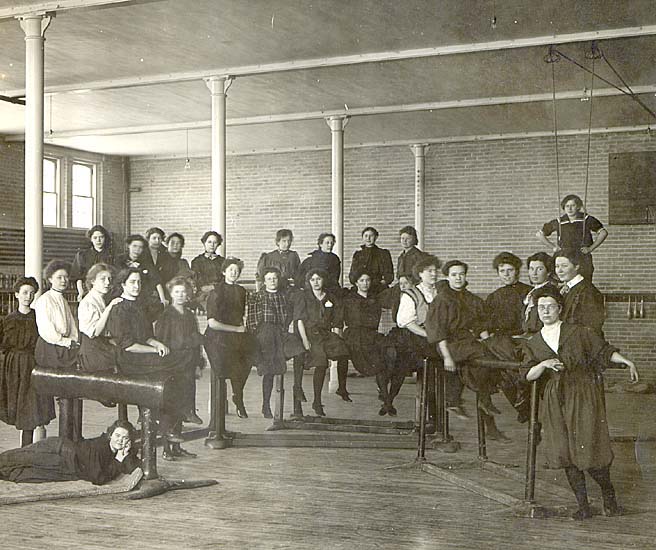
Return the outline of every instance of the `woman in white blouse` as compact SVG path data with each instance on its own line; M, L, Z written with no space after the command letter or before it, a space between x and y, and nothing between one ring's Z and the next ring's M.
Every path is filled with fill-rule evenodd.
M105 299L112 287L113 272L111 267L106 264L100 263L91 267L87 273L86 284L90 291L81 301L78 308L79 329L81 334L80 361L83 370L91 372L106 370L116 370L116 347L110 342L105 329L106 323L113 306L121 302L123 298L117 297L106 305Z
M39 337L36 344L35 355L36 362L40 366L50 368L76 368L78 359L79 335L75 320L64 294L68 286L70 265L66 262L61 260L53 260L45 267L44 276L50 288L34 302Z

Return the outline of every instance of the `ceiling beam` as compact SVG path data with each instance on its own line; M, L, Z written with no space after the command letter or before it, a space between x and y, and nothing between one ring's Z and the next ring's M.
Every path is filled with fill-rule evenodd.
M58 12L83 8L95 8L108 6L116 4L136 3L139 0L52 0L26 4L19 3L15 6L0 8L0 20L14 18L35 13L54 12Z
M320 111L246 117L228 119L227 126L239 126L324 119L331 116L368 116L450 109L551 101L552 93L536 94L482 98L386 106L377 106L329 111ZM211 127L211 120L129 126L123 127L75 130L54 132L45 139L68 138L72 137L126 135L206 129ZM589 92L581 90L556 92L556 100L589 99ZM624 95L619 90L612 88L604 88L594 90L594 97L610 97ZM632 87L635 94L645 94L656 93L656 85ZM20 141L24 139L22 135L5 136L6 141Z
M235 77L249 76L299 70L304 70L401 60L490 51L545 46L550 45L656 35L656 25L645 26L621 28L563 34L559 34L497 41L448 45L416 49L377 52L320 58L301 59L275 63L216 68L202 71L175 72L51 86L47 86L45 90L47 94L78 93L200 80L219 75L227 75ZM23 97L25 89L5 90L4 95L15 97Z
M489 134L454 136L420 140L422 144L432 145L456 143L539 138L544 137L553 137L553 131L535 131L533 132L515 132L502 134ZM331 145L319 145L317 146L306 146L263 149L256 149L248 151L227 151L228 156L242 156L258 154L273 154L324 151L331 151ZM653 136L654 132L648 125L636 125L632 126L591 128L590 133L595 135L622 133L648 133ZM415 145L418 140L390 140L392 141L370 142L344 144L344 149L357 149L375 147L398 147ZM136 155L129 158L134 161L178 159L186 159L185 154L180 155ZM588 128L562 130L558 132L559 137L566 136L588 135ZM196 154L191 158L208 158L210 154ZM60 146L66 147L66 143Z

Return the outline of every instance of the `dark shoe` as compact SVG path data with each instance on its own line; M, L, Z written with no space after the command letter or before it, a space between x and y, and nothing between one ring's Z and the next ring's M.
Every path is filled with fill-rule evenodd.
M388 414L388 408L386 404L383 404L380 409L378 413L379 416L384 416Z
M451 406L447 407L447 412L452 415L461 420L469 420L470 418L469 414L465 410L462 406L458 405L456 406Z
M100 401L100 402L103 406L108 408L112 408L116 407L116 403L109 401Z
M176 459L172 452L171 452L164 450L162 453L162 459L168 461L175 461Z
M394 406L390 404L387 408L387 413L391 416L397 416L397 410Z
M347 390L345 389L338 389L335 394L339 395L342 399L342 400L348 402L352 402L352 401Z
M492 416L501 414L501 411L496 408L492 402L491 396L487 396L480 399L477 407L489 416Z
M326 415L325 411L322 404L320 403L316 403L316 402L312 404L312 407L316 415L320 417L325 417Z
M587 519L590 519L593 515L591 509L588 507L582 507L572 514L572 519L579 521Z
M486 434L487 439L503 443L507 443L512 441L512 439L505 435L505 433L497 429L493 430L488 430Z
M189 414L188 412L183 420L184 423L188 423L192 424L201 425L203 424L203 420L193 411L189 412Z
M620 516L624 514L624 508L618 504L615 497L611 498L605 498L603 501L603 506L602 511L603 515L607 517Z
M263 405L262 409L262 413L264 417L264 418L271 419L273 418L273 415L271 409L269 405Z
M171 453L174 457L189 458L196 458L197 454L191 452L186 450L180 446L179 445L172 447L171 452Z
M185 441L181 436L180 434L170 433L165 433L163 437L170 443L181 443Z

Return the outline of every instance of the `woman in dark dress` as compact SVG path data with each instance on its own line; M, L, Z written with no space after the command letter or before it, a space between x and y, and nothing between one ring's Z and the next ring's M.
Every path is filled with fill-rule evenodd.
M284 374L287 368L287 360L305 353L305 349L299 337L288 330L292 319L292 305L286 292L280 290L281 278L280 271L274 267L269 267L264 270L264 287L248 300L248 310L246 326L250 332L254 334L257 342L257 354L256 363L258 374L263 377L262 382L263 405L262 410L265 418L273 418L270 401L274 380L274 376ZM302 411L295 410L294 416L303 416Z
M205 346L212 369L217 377L231 380L232 399L237 409L237 415L241 418L248 418L243 399L243 392L253 363L255 348L251 335L246 332L245 322L247 291L237 283L243 269L243 261L228 257L223 262L223 278L210 293L207 300L207 317L208 323L205 335Z
M544 225L536 234L539 240L554 252L562 249L570 253L580 254L580 274L591 283L594 270L592 252L600 246L608 236L608 232L598 219L581 211L584 206L583 201L576 195L571 194L563 198L561 202L561 207L564 213L559 219L554 219ZM549 238L555 232L557 240L555 245Z
M296 251L291 250L291 246L294 238L293 233L290 229L279 229L276 233L275 241L277 249L267 253L262 253L258 261L256 272L256 278L258 285L258 290L262 283L265 268L273 267L277 268L281 274L281 290L286 290L290 287L294 287L300 265L300 258Z
M139 302L146 312L149 321L154 322L163 309L166 302L164 289L160 277L159 272L150 265L145 258L145 250L148 244L147 241L140 235L134 234L127 237L125 241L127 248L127 252L116 257L115 262L115 266L118 271L128 268L134 268L139 270L141 275L141 287L139 295ZM118 294L122 294L122 290L119 285L116 290Z
M590 280L584 278L580 273L582 258L579 253L560 250L554 256L555 272L562 285L560 292L564 297L564 303L561 315L562 320L572 324L577 324L589 327L603 337L603 325L605 321L605 312L603 296Z
M150 374L162 374L171 375L174 379L172 392L175 398L169 401L167 408L160 414L160 430L169 441L175 443L182 443L182 438L173 431L178 421L183 418L190 406L186 395L185 377L191 357L185 351L174 351L154 337L152 325L138 300L141 289L141 271L136 268L127 268L118 273L115 281L122 288L121 301L112 308L107 321L107 330L118 348L116 354L118 371L124 375L138 377Z
M527 381L539 380L541 395L539 418L543 428L542 441L548 468L564 468L569 483L577 499L578 509L572 516L578 520L590 518L592 513L588 502L584 470L600 485L603 499L604 515L618 515L623 512L618 505L610 476L610 468L613 458L606 416L603 387L596 383L597 375L611 363L622 364L629 368L631 381L638 381L638 373L634 364L619 353L594 331L582 326L574 325L559 320L564 305L560 293L551 288L542 288L535 293L538 312L544 327L527 341L525 369Z
M196 413L195 401L196 387L196 375L203 366L202 351L202 337L199 331L196 317L192 311L186 307L192 294L190 283L183 277L175 277L167 283L167 290L171 298L171 304L165 308L155 324L154 334L156 339L163 343L173 351L180 351L190 355L190 360L187 365L187 371L183 373L185 388L185 395L184 400L189 406L184 418L173 428L175 433L181 433L182 421L197 424L202 424L202 420ZM178 457L185 457L196 458L195 454L185 450L177 443L170 444L165 441L163 453L163 459L172 460Z
M113 307L122 301L121 297L114 298L107 305L105 301L112 288L113 270L109 265L101 263L93 266L88 270L86 283L89 291L78 306L78 315L81 343L79 353L81 369L88 372L107 371L114 371L116 367L116 347L108 339L106 326L109 315Z
M331 233L321 233L318 238L318 248L309 254L308 258L304 259L299 268L296 278L296 287L301 289L305 288L305 276L308 270L315 268L323 269L329 277L325 284L327 289L337 293L341 290L339 282L341 274L341 261L339 257L332 252L336 241L335 236Z
M372 279L368 273L362 271L357 278L356 285L344 298L344 322L346 326L343 337L349 350L351 362L356 370L365 376L375 376L383 403L378 415L385 415L396 416L397 412L393 405L393 400L400 390L405 374L395 368L396 356L394 348L385 335L378 332L382 312L382 308L376 297L372 296L369 291Z
M146 230L145 237L147 242L147 246L142 257L145 265L149 266L150 269L157 272L158 278L164 290L165 284L174 276L177 269L177 263L170 256L167 249L164 245L165 237L164 231L158 227L153 227ZM161 300L164 306L168 305L168 301L164 293L164 299Z
M389 250L380 248L375 244L380 233L373 227L365 227L362 233L363 244L361 245L361 249L354 252L349 275L349 279L352 285L355 285L356 279L356 274L360 273L364 271L371 274L372 280L370 291L372 295L376 295L390 285L394 279L394 268Z
M306 274L306 290L293 294L294 306L294 319L297 331L307 352L304 364L306 369L314 368L313 382L314 394L313 409L318 416L325 416L321 395L329 360L339 360L348 358L349 352L342 338L333 332L332 328L343 328L343 309L340 299L332 293L324 288L324 282L329 276L321 269L313 268ZM295 386L301 382L295 379Z
M88 270L95 264L101 263L113 265L113 258L111 248L111 237L108 231L101 225L95 225L87 231L86 235L90 242L90 246L88 248L78 251L72 264L70 276L71 280L75 282L78 293L78 301L81 301L84 296L90 289L84 285Z
M37 279L23 277L14 284L14 292L19 305L17 311L11 313L0 322L0 348L5 352L0 373L0 420L21 430L21 446L32 444L34 428L48 424L55 416L54 402L52 396L38 395L31 384L31 374L35 365L34 350L38 336L35 313L30 307L38 288Z
M194 273L191 269L189 262L184 258L182 258L182 254L185 243L184 236L180 233L174 232L167 236L166 242L167 250L171 258L171 273L167 282L174 277L181 276L185 277L191 280L194 278Z
M554 275L553 259L547 254L543 252L538 252L528 257L526 261L528 275L532 288L524 299L525 310L524 315L524 332L529 335L538 332L542 327L542 323L539 318L533 297L537 290L546 286L557 288L553 279Z
M19 449L10 450L0 454L0 479L20 483L36 483L83 480L88 481L95 485L102 485L116 478L122 474L129 474L139 467L139 460L132 448L134 437L134 428L128 421L118 420L107 429L106 433L96 438L76 441L55 437L46 439Z
M220 282L223 278L223 262L226 259L216 253L216 251L223 241L221 235L215 231L207 231L202 236L201 241L204 247L204 252L195 257L191 263L191 269L195 274L197 290L196 301L203 309L206 309L207 301L210 293L214 290L214 286Z

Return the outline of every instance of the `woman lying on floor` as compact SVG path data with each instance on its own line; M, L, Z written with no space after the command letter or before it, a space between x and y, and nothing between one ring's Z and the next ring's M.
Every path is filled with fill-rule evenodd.
M128 421L117 420L99 437L75 442L64 438L51 437L21 448L7 451L0 454L0 479L20 483L33 483L82 480L89 481L95 485L102 485L125 473L130 473L141 464L132 448L132 442L134 438L134 428Z

